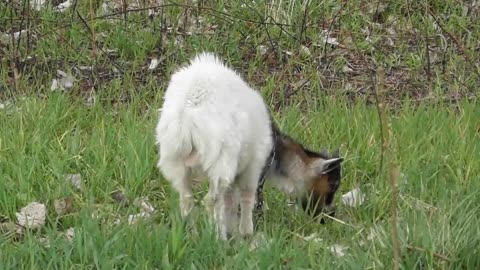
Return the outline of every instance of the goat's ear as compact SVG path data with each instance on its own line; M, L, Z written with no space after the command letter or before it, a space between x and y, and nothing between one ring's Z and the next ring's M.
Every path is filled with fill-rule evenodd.
M327 150L326 149L322 149L320 152L320 154L324 156L325 157L329 157L330 156Z
M313 162L311 163L311 167L315 172L315 174L319 175L323 175L328 173L333 170L339 167L342 162L343 162L344 158L340 157L336 158L326 159L319 158Z
M341 157L340 150L341 149L338 149L333 152L332 153L331 157L334 158L339 158Z

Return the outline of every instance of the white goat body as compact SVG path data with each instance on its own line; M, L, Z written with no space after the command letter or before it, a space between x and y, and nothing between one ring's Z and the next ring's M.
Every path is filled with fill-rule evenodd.
M273 145L271 124L268 110L260 94L248 86L237 73L225 65L211 53L203 53L196 56L189 65L176 71L172 76L165 94L159 121L156 128L156 138L160 151L158 166L164 176L172 185L179 194L181 214L185 217L190 213L193 207L192 179L197 176L206 176L209 180L209 191L207 196L210 202L209 209L213 209L213 215L219 230L221 238L225 239L237 226L237 218L238 202L241 207L239 230L242 235L253 234L252 212L259 178ZM240 196L240 202L237 201L237 192Z

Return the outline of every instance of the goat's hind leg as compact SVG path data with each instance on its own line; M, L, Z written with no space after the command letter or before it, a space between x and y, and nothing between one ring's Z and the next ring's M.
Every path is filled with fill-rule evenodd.
M180 208L182 217L185 218L189 217L190 214L194 206L194 200L192 192L191 191L189 192L183 192L179 194L180 204Z
M230 164L235 164L239 163L231 158L238 156L238 153L233 152L228 148L223 151L221 156L217 160L215 166L211 167L209 173L210 182L209 185L209 189L210 201L213 202L213 214L221 240L227 240L227 220L232 207L235 202L233 195L235 178L235 171L231 169Z
M188 227L190 232L197 236L198 233L197 229L195 225L197 218L197 212L192 211L195 205L195 202L192 189L192 182L191 178L190 169L186 168L184 174L180 174L178 178L176 178L177 184L176 189L179 194L179 203L181 215L185 223Z
M227 237L231 237L235 234L238 229L238 213L239 207L238 194L236 186L235 185L232 187L227 189L224 195L225 212L226 226Z
M223 191L223 195L219 194L215 198L213 189L209 189L209 191L206 197L206 206L209 216L213 217L221 234L223 234L222 238L231 238L235 234L238 229L238 205L239 207L238 191L236 187L228 187Z
M216 187L214 183L210 183L208 192L207 197L207 210L210 209L209 212L213 218L215 225L221 240L227 240L227 236L231 231L229 221L230 223L229 217L232 210L231 209L235 202L233 191L230 187L223 186L221 180L215 184L220 185Z
M179 193L179 201L182 218L188 218L194 206L194 198L192 190L192 185L191 180L189 176L188 170L188 168L183 176L178 178L177 180L178 186L177 190Z
M205 204L208 216L213 218L215 222L219 221L224 223L224 225L219 224L225 227L226 238L231 238L237 229L238 219L238 204L239 204L235 188L227 188L223 195L223 203L220 200L216 206L216 202L219 197L215 198L213 188L209 189L209 190L205 198ZM220 204L224 204L223 205L224 209L222 209ZM223 217L218 216L222 215Z
M253 211L255 199L255 188L245 187L240 190L240 198L241 214L240 218L239 231L242 236L248 236L253 234Z
M179 201L180 211L183 218L188 217L190 213L194 206L194 199L192 190L192 186L190 174L190 169L185 166L179 161L164 161L158 165L161 169L165 177L172 185L174 189L178 192L179 196Z

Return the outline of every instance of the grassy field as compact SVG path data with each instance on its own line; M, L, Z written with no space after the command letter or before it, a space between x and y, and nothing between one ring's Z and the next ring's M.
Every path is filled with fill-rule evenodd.
M458 1L397 1L393 3L354 1L256 1L165 1L152 17L144 6L159 4L146 1L125 11L107 8L116 2L80 1L61 12L52 9L60 1L52 1L37 12L32 1L13 1L0 3L0 224L0 269L350 269L394 269L394 252L391 229L392 203L397 206L401 269L478 269L480 265L480 195L480 108L478 104L480 27L478 21L480 7ZM268 210L253 239L218 242L204 215L200 216L196 232L185 227L179 217L177 197L156 169L157 150L154 144L154 129L166 84L172 71L201 49L217 52L247 80L262 93L281 129L314 149L339 149L345 158L342 183L335 200L338 204L337 219L321 225L287 203L289 199L269 186L266 191ZM33 201L47 205L46 224L37 230L18 230L16 212ZM381 171L382 137L374 90L378 90L386 115L387 152ZM342 206L341 195L358 187L365 195L365 201L357 207ZM129 218L145 209L133 201L145 196L156 210L150 216L130 225ZM389 165L398 184L398 199L393 200L389 179ZM80 187L76 188L65 178L65 174L81 174ZM385 70L385 80L378 80L376 73L380 66ZM334 245L344 248L343 255L331 250ZM68 205L59 210L56 206L60 199ZM206 193L203 185L198 191L199 200ZM158 60L159 65L151 69L152 59ZM60 88L51 90L54 78ZM24 29L18 39L12 34Z

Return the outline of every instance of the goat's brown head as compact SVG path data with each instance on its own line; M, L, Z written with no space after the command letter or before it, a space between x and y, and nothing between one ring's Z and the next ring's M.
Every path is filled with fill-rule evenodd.
M305 149L304 150L310 160L310 166L313 170L314 176L306 187L307 189L305 194L301 198L302 208L309 214L315 217L315 218L322 214L322 213L333 217L336 211L334 203L334 196L341 182L341 164L344 159L340 155L338 150L331 155L330 155L325 151L318 153ZM322 217L320 220L321 224L325 222Z
M266 162L272 164L269 175L272 179L272 183L278 188L289 194L295 194L300 201L304 210L316 218L323 213L331 216L335 215L334 197L341 181L341 164L344 160L340 155L338 150L330 155L326 150L319 153L306 149L303 145L297 142L286 134L282 134L276 126L272 123L272 128L274 140L274 147L271 155L273 159ZM324 223L323 219L319 220Z

